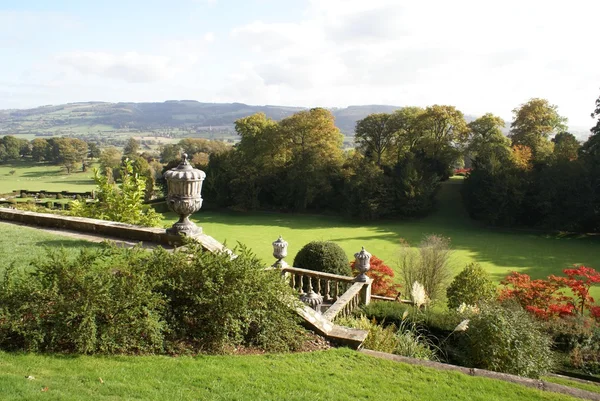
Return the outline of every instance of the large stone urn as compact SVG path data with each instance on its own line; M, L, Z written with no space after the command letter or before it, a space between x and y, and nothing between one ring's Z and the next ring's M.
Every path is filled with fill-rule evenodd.
M167 201L169 208L180 216L179 221L175 223L172 227L166 230L168 234L192 236L201 233L202 229L189 220L189 216L200 209L203 201L201 195L202 183L206 176L205 172L193 168L187 159L188 155L184 153L182 162L175 168L169 170L164 175L168 185L168 190Z

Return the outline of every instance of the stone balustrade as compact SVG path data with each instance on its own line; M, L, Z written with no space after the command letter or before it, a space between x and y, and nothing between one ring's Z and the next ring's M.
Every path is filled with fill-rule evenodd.
M346 276L320 272L311 270L292 267L284 267L280 270L288 279L291 287L295 289L300 294L306 294L311 286L315 293L323 297L324 302L334 302L351 287L354 282L354 278Z

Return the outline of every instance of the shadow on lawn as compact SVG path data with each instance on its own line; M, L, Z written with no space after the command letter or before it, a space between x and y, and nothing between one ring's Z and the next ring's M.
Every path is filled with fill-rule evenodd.
M63 240L58 239L54 240L45 240L37 241L34 245L46 248L53 251L63 249L82 248L102 248L104 245L101 243L92 242L84 240Z

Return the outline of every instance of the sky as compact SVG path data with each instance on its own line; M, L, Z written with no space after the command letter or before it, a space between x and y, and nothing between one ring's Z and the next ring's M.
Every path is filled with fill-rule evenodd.
M510 121L513 109L535 97L548 99L573 127L591 127L595 100L600 96L600 56L597 32L600 0L505 0L499 1L471 0L143 0L0 0L0 109L23 108L82 101L139 102L191 99L203 102L231 102L312 107L345 107L349 105L384 104L403 106L453 105L466 114L479 116L489 111Z

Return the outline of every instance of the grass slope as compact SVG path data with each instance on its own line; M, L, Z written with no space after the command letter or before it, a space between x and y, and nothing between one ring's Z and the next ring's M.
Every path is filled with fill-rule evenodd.
M72 255L76 254L82 249L88 247L99 247L100 244L53 234L40 229L18 226L11 224L0 222L0 273L7 267L14 263L16 268L23 269L28 269L31 263L37 258L46 254L46 249L51 249L62 248L68 253Z
M26 189L27 190L68 191L81 192L93 190L96 186L92 178L92 172L75 172L67 175L63 170L61 166L30 162L15 162L0 165L0 194L10 193L14 190ZM11 170L15 170L14 174L10 174Z
M424 218L405 221L389 221L364 223L333 216L272 213L226 213L200 210L192 219L203 228L204 232L220 241L226 241L231 248L238 241L247 245L268 264L273 261L271 243L281 234L289 243L287 262L291 264L295 255L302 246L311 240L328 240L336 242L345 250L349 258L363 246L369 251L385 261L397 271L396 263L401 237L414 246L427 234L439 234L451 238L453 251L451 264L456 273L470 262L479 262L498 282L511 271L518 271L539 278L558 273L574 264L585 264L600 270L600 236L564 236L537 232L487 228L470 219L463 208L460 193L461 180L451 180L442 186L438 198L438 207L434 213ZM175 222L175 217L172 213L166 215L169 223Z
M328 351L303 354L181 357L177 358L156 356L142 357L75 357L0 353L0 393L3 400L128 400L132 399L189 400L349 400L361 399L386 400L480 400L484 401L505 400L573 400L573 398L540 391L505 382L467 376L460 373L441 371L372 358L346 349L337 349ZM27 380L26 376L33 376L35 380Z

